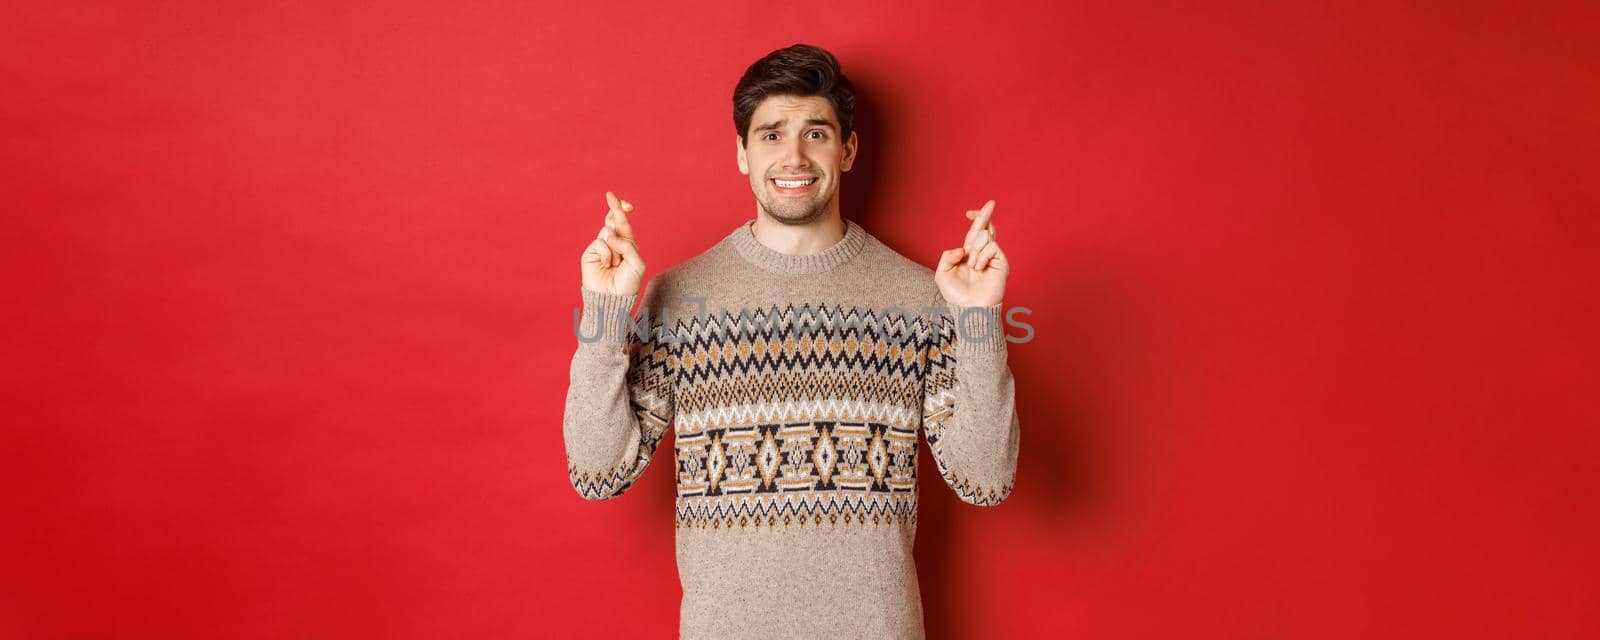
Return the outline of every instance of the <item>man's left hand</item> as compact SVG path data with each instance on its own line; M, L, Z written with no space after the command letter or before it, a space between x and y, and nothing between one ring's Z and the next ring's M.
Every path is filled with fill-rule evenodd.
M1005 281L1010 269L1010 262L995 240L996 230L991 218L996 201L989 199L981 209L966 211L967 218L972 221L962 246L943 252L934 275L935 282L946 300L953 305L964 307L982 307L1000 303L1003 297Z

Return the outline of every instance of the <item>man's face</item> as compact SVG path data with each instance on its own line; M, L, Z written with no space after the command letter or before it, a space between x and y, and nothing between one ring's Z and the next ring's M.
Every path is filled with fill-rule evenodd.
M760 103L752 115L747 143L739 145L738 161L741 172L749 177L753 192L761 208L773 219L788 225L807 225L836 209L841 173L849 171L856 153L856 137L853 131L848 141L841 140L838 122L830 102L824 97L770 96Z

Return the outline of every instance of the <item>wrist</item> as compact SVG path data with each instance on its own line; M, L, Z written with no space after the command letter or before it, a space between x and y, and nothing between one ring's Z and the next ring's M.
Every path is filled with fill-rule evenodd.
M592 290L587 287L580 287L582 305L580 318L575 328L580 344L595 344L618 345L626 343L631 325L633 307L638 297L637 293L620 294Z
M948 306L948 310L955 322L957 352L989 353L1004 352L1006 342L1006 334L1001 319L1001 302L990 304L965 306L952 303Z

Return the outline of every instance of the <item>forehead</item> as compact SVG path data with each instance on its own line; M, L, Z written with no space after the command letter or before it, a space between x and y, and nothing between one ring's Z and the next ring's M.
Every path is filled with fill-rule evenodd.
M776 121L785 120L785 127L805 126L807 120L816 119L825 120L836 125L837 121L831 102L820 96L803 96L778 95L768 97L761 102L752 113L751 126L756 127Z

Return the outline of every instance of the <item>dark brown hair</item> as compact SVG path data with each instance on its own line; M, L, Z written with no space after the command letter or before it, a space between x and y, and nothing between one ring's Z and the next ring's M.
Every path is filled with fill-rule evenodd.
M840 126L841 141L847 141L853 129L852 119L855 103L855 88L842 72L836 58L826 50L808 44L795 44L788 47L771 52L748 67L736 86L733 94L734 122L742 145L748 146L747 135L754 110L767 97L781 95L803 97L818 96L827 98L832 105Z

